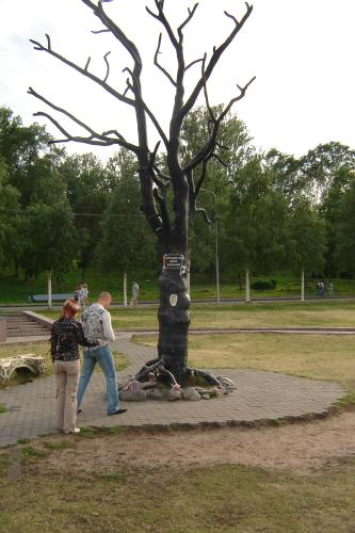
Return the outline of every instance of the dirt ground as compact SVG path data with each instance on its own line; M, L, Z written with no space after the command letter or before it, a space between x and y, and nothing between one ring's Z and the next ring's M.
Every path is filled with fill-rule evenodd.
M31 445L42 448L43 441L57 443L66 440L74 446L50 454L46 460L48 467L54 470L67 470L71 472L112 472L117 466L148 467L167 466L181 469L226 464L240 464L255 467L289 470L303 474L329 466L340 468L347 458L355 456L355 411L347 411L323 420L293 424L288 424L276 427L207 429L203 430L177 431L166 433L133 433L113 435L101 435L90 438L73 437L69 439L59 435L49 438L31 441Z

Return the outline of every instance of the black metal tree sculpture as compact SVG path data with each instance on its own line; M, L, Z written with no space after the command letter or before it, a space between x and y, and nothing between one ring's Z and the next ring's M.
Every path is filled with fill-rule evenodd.
M90 57L83 68L54 50L47 34L45 45L31 39L35 49L49 54L92 81L119 101L134 108L138 133L138 144L131 143L117 130L97 132L77 117L51 102L30 87L29 92L52 109L70 119L85 131L85 136L71 135L54 117L42 111L34 114L49 119L64 137L51 142L60 143L72 141L90 145L123 147L134 153L138 161L141 190L141 208L151 228L159 239L164 260L162 272L159 280L160 288L158 359L149 362L136 377L143 381L152 370L167 383L184 385L191 371L188 367L188 331L190 323L189 309L190 303L186 280L186 267L189 255L188 242L189 217L199 213L210 223L207 211L197 206L197 198L206 179L208 163L213 157L224 163L219 154L222 147L218 144L217 137L220 125L234 104L243 98L254 77L244 86L237 85L239 92L217 116L210 104L207 87L208 81L222 55L243 27L253 8L247 3L244 15L240 20L225 10L225 14L231 21L234 27L222 44L214 49L209 59L206 55L187 64L185 60L184 31L196 12L198 4L188 11L188 15L177 29L173 29L166 15L164 0L154 0L156 12L146 6L147 13L161 24L176 53L177 65L176 72L172 74L158 62L163 39L160 33L154 60L156 66L174 87L175 96L168 134L164 131L156 116L148 106L144 97L141 78L143 66L141 56L137 47L108 15L101 0L97 4L90 0L80 0L96 15L104 27L94 33L108 32L124 47L131 57L132 65L126 68L127 78L125 92L120 92L109 83L110 68L109 53L105 54L106 73L102 79L89 70ZM201 94L204 96L210 119L209 138L185 166L181 163L180 138L184 121ZM191 93L186 96L184 83L187 70L199 65L201 69ZM161 139L152 150L149 145L147 127L149 120L155 128ZM167 172L163 172L158 162L161 144L165 151ZM207 381L214 384L219 383L212 375L206 374ZM168 199L172 198L171 209Z

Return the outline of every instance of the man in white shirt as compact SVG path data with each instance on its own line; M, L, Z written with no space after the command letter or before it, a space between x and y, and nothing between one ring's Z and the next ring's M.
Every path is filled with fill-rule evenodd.
M81 410L81 405L82 399L97 362L99 364L106 378L108 406L108 415L114 415L126 412L126 409L119 409L119 399L116 374L114 362L108 343L115 341L115 335L112 327L111 316L108 310L113 298L109 292L102 292L99 297L96 303L86 308L82 315L82 323L84 332L86 339L101 339L101 344L97 347L89 348L84 350L83 367L78 388L77 400L79 413Z

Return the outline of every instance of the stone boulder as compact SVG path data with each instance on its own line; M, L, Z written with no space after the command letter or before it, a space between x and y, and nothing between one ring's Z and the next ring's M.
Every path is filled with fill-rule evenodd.
M164 394L164 392L157 388L152 389L148 390L147 389L146 395L147 399L154 400L163 400L165 399Z
M187 388L182 391L182 396L184 400L191 401L199 401L201 398L200 394L199 394L195 388L191 387Z
M147 394L142 390L138 389L133 391L125 390L120 391L119 394L120 400L130 402L142 402L146 400L147 398Z

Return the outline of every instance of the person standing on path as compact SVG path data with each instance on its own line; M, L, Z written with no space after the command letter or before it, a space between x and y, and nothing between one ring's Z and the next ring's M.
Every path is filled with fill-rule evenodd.
M82 284L79 293L79 304L82 309L83 309L86 307L88 300L88 295L89 293L87 284Z
M126 412L126 409L119 409L119 399L116 374L114 362L108 343L115 341L115 335L112 328L111 320L111 316L108 310L113 298L109 292L102 292L99 297L96 303L91 305L85 309L82 315L82 324L84 333L88 340L100 338L101 342L100 347L87 348L84 352L82 373L80 379L77 398L78 404L78 411L81 412L82 399L97 362L99 364L106 378L107 394L108 406L107 411L108 415L114 415Z
M138 305L139 287L138 283L135 281L133 281L132 288L132 293L131 306L137 307L136 306Z
M87 347L98 346L100 342L98 339L94 339L90 342L85 338L82 325L74 319L80 308L78 304L74 299L69 299L64 304L61 318L53 323L51 333L51 355L54 366L54 371L57 388L56 396L57 400L57 425L59 430L65 433L79 433L80 429L76 427L77 411L77 392L80 373L80 357L78 348L79 344Z

